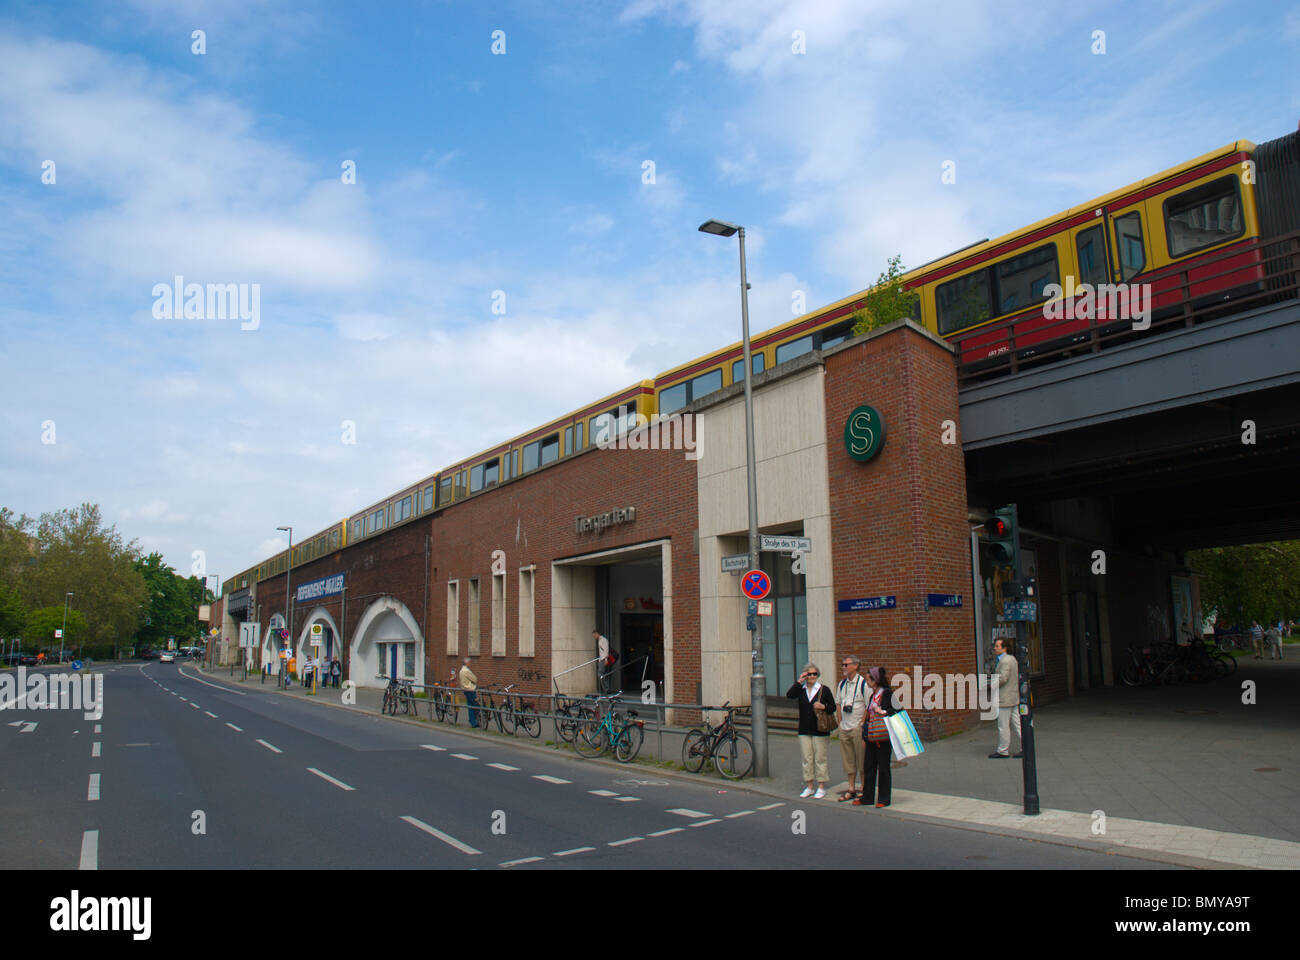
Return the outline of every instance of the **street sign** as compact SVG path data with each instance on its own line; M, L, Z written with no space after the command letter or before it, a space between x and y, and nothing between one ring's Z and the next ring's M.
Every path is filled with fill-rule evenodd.
M958 594L937 594L931 593L927 595L926 604L927 608L945 607L952 608L958 608L962 607L962 595Z
M314 638L310 640L310 645L314 648L318 648L323 645L323 641L318 638Z
M1003 622L1033 622L1037 620L1036 602L1031 600L1006 602L1003 607L1003 613L1000 618Z
M757 603L757 615L762 616L773 616L773 603L770 601L762 601Z
M760 535L760 550L774 552L788 552L797 550L805 554L812 551L812 541L808 537Z
M260 624L256 622L244 622L239 625L240 630L239 635L239 646L242 648L254 648L259 645L260 629Z
M749 559L748 553L740 555L735 555L725 556L721 558L721 572L740 573L748 569Z
M741 588L743 593L752 600L760 600L765 598L770 591L771 586L770 577L761 570L750 570L742 577Z
M896 595L885 595L883 596L848 599L837 601L838 612L853 612L870 610L897 609Z
M78 660L74 660L71 664L71 668L75 671L79 671L82 667L82 661Z
M313 623L310 629L311 635L314 640L320 640L323 636L323 625L320 623Z
M61 639L63 635L63 630L57 627L54 631L54 639Z

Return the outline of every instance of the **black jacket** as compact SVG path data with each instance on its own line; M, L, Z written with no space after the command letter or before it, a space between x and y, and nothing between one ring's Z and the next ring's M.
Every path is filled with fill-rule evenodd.
M817 713L805 692L804 685L796 681L787 693L786 697L797 701L799 710L798 735L829 736L829 732L818 732L816 717ZM827 685L823 684L817 695L817 700L821 702L829 714L834 716L835 706L835 701Z

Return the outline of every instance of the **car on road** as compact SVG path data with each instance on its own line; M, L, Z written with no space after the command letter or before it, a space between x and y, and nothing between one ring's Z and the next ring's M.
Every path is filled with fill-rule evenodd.
M172 663L175 661L176 655L173 651L163 651L160 655L160 662L165 663Z

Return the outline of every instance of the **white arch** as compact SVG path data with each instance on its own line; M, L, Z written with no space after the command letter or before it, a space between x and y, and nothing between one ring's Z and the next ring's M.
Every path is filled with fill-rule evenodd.
M349 646L349 678L359 686L381 687L385 682L376 678L380 672L375 640L406 639L394 637L380 637L372 639L369 635L376 624L385 614L393 613L409 633L409 639L415 642L415 685L424 684L424 667L425 647L423 635L416 620L404 604L392 596L383 596L374 601L366 610L353 633Z
M310 626L316 622L322 622L332 630L335 640L334 655L338 656L341 651L340 633L336 624L329 612L322 605L312 609L304 621L303 626L296 644L296 655L300 662L306 654L314 654L314 649L310 647ZM324 654L323 648L320 653Z
M282 614L276 613L271 615L262 638L262 663L270 665L270 675L278 675L281 667L281 662L278 655L281 645L279 641L273 637L272 631L281 628L286 624Z

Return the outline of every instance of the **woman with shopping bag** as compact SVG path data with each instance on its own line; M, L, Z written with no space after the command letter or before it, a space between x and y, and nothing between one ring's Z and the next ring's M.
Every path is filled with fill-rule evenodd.
M894 714L898 708L892 691L886 682L884 668L876 665L867 672L867 682L870 689L862 731L866 744L866 753L862 795L851 804L870 806L874 802L875 807L882 808L890 805L891 795L891 742L885 718Z

